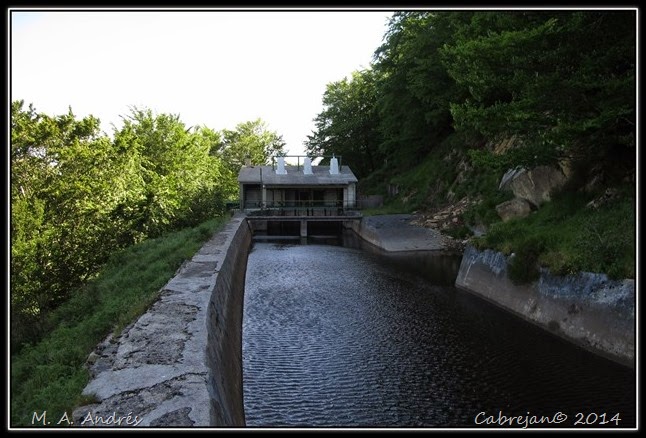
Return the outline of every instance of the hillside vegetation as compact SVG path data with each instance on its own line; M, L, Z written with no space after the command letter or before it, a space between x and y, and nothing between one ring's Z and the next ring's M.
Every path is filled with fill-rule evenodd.
M328 84L323 98L324 110L316 117L316 129L307 139L308 152L342 155L360 177L360 195L382 194L385 198L384 212L416 212L422 224L438 226L433 213L459 205L442 231L481 247L517 254L511 276L517 282L532 281L541 265L562 274L580 271L605 272L614 278L635 278L636 143L635 123L636 12L631 10L535 11L422 11L394 13L382 45L376 50L371 66L344 79ZM516 171L530 174L535 169L562 176L564 181L554 185L539 201L500 185L504 175ZM497 211L509 203L525 209L513 217Z
M67 412L70 420L75 407L91 401L83 398L82 391L89 381L89 371L83 366L91 351L111 332L115 339L124 328L142 314L159 298L160 290L174 275L184 261L190 259L201 246L227 221L228 216L217 219L211 219L198 225L150 239L113 254L98 273L82 287L74 291L67 301L48 314L48 332L40 342L26 346L12 358L11 371L11 424L15 426L31 426L34 412L48 411L48 417L58 420ZM63 420L62 426L70 425Z
M316 127L306 144L310 156L341 156L360 178L360 194L385 196L384 212L414 212L424 226L440 226L443 231L478 246L516 254L509 272L515 282L532 281L542 265L560 274L583 271L604 272L615 278L635 278L636 160L636 11L620 10L420 11L395 13L369 68L327 85ZM10 189L10 273L11 425L28 425L34 411L64 412L83 402L80 393L89 378L83 364L95 345L111 332L116 333L145 311L177 268L226 220L225 205L237 197L236 175L244 160L261 165L284 150L284 140L259 120L240 123L232 130L215 131L205 126L188 127L175 115L134 108L110 137L99 130L99 120L91 116L78 120L73 113L50 115L37 112L34 106L17 100L11 104ZM539 168L564 176L544 200L530 202L515 188L501 184L504 176L530 173ZM501 219L500 206L510 202L525 209ZM441 226L434 217L440 212L453 211Z
M25 109L23 101L14 101L11 110L11 352L18 352L25 344L37 342L50 328L49 315L96 275L111 256L119 250L172 231L180 230L224 214L226 202L237 197L237 172L247 156L254 164L265 164L273 154L283 151L284 143L281 137L267 129L261 120L240 123L235 130L215 131L204 126L188 127L174 114L154 114L151 110L133 108L130 115L123 118L123 127L114 131L111 137L100 131L99 120L91 116L78 121L70 109L68 114L53 116L37 112L33 105Z

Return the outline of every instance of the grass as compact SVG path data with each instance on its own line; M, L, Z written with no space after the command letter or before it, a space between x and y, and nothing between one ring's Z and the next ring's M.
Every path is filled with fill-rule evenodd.
M70 420L73 408L91 401L80 394L90 379L84 364L87 357L99 343L112 331L116 336L129 324L146 311L158 298L160 290L173 276L184 260L190 259L206 240L224 225L228 218L223 217L207 221L195 227L186 229L140 243L114 255L99 275L82 288L74 292L71 298L53 312L47 324L53 328L44 339L36 344L27 346L11 358L11 426L16 427L30 426L34 412L41 413L46 410L48 418L54 418L51 427L67 412ZM63 421L62 426L68 425Z
M624 188L619 197L596 210L584 207L592 197L578 192L562 193L526 218L492 224L486 235L474 240L474 244L480 248L492 248L507 254L515 253L510 270L510 278L518 282L531 281L535 276L535 269L539 266L545 267L557 275L573 274L580 271L603 273L614 279L627 278L635 278L635 209L634 196L629 188Z

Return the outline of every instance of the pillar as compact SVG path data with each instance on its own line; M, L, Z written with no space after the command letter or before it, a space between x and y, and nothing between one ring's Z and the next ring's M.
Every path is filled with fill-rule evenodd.
M262 202L261 204L262 208L265 208L267 204L266 202L267 200L267 196L266 189L265 185L262 185Z

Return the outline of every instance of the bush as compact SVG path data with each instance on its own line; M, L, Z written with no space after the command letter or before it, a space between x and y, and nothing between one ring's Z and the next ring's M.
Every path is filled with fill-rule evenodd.
M516 284L523 284L530 283L537 280L540 274L538 262L539 257L545 248L544 242L540 238L532 237L521 243L518 250L510 258L508 264L508 275L509 279Z

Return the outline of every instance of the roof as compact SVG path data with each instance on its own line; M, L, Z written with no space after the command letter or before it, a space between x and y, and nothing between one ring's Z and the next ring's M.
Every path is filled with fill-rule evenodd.
M333 175L329 172L330 166L311 166L313 174L309 175L303 174L303 166L298 167L287 165L285 167L287 174L276 174L275 169L271 166L243 166L238 176L238 182L245 184L261 184L276 186L283 186L340 185L347 185L358 181L349 167L345 165L339 167L339 174Z

